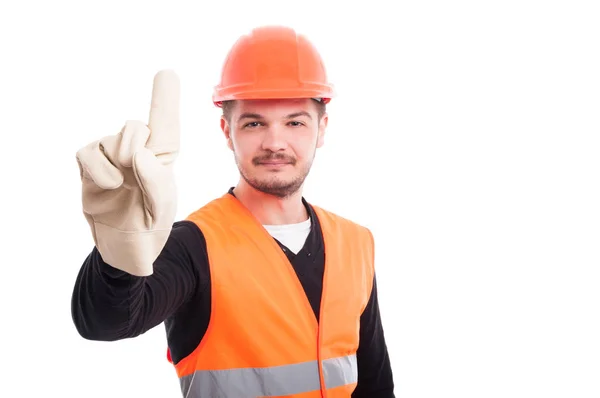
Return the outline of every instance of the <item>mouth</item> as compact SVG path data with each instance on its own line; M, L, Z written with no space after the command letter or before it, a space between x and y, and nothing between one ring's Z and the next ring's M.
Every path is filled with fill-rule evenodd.
M290 164L290 162L282 161L263 161L265 162L261 162L258 164L269 165L281 165Z
M260 166L270 168L280 168L288 165L292 165L292 166L296 163L292 157L286 156L281 155L279 156L265 156L261 158L257 158L253 159L252 163L256 166Z
M288 162L261 162L260 161L259 166L276 167L281 167L292 164Z

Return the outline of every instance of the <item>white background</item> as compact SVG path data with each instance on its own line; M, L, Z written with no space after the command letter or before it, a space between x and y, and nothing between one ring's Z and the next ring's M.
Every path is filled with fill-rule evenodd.
M329 106L330 128L306 187L306 199L371 227L376 237L381 308L396 382L397 398L437 397L539 397L598 398L600 394L600 15L594 1L365 1L335 5L330 1L239 1L207 2L149 1L77 2L73 1L3 2L0 8L0 103L2 195L1 347L3 362L0 386L1 397L178 397L176 374L166 359L163 325L136 339L109 344L80 339L71 322L70 295L79 268L93 242L81 211L76 150L92 140L118 132L126 119L147 119L153 74L161 68L175 68L182 81L182 151L176 167L182 217L237 183L237 170L219 127L219 110L212 106L210 96L227 50L238 36L261 24L287 24L308 35L321 51L340 96Z

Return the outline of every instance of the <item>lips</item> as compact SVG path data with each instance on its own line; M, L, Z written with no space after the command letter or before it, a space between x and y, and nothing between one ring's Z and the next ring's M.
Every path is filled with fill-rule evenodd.
M280 155L277 156L257 158L253 159L252 163L256 166L276 166L291 165L295 164L295 160L286 156Z

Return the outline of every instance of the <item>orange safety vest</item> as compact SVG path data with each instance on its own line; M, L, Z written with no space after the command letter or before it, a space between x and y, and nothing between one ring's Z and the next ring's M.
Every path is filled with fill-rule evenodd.
M370 296L374 271L373 239L370 230L313 205L322 228L325 251L325 269L320 316L318 322L291 264L277 243L249 211L232 195L226 194L196 211L186 218L198 224L206 239L211 279L211 317L205 336L194 351L175 365L184 397L193 398L243 398L247 397L348 398L356 386L358 376L356 354L359 342L360 317Z

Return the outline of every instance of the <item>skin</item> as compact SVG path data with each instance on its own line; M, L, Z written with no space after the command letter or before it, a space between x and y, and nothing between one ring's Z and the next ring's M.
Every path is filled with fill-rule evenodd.
M322 115L320 119L313 99L278 99L274 100L239 100L234 104L229 120L221 117L221 128L227 140L228 147L232 150L241 177L234 191L235 195L241 202L262 224L275 225L298 223L308 219L308 215L302 203L302 191L305 180L311 168L317 149L323 145L324 136L328 120L327 114Z

